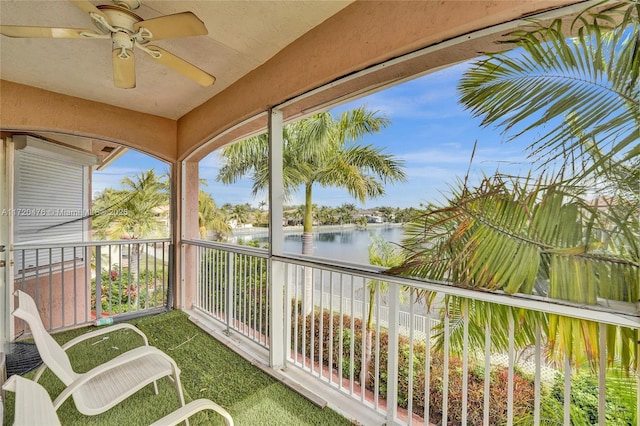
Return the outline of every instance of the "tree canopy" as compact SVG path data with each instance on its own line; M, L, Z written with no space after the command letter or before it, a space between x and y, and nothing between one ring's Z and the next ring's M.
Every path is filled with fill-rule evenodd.
M366 135L378 132L391 122L377 112L361 107L343 112L336 120L330 112L323 112L287 125L283 129L283 174L285 194L288 198L302 187L305 192L305 202L304 219L305 232L310 232L312 224L312 186L344 188L355 198L361 201L383 195L387 184L406 180L402 161L376 147L359 144L359 140ZM252 178L254 195L267 188L269 180L269 147L267 135L261 135L224 148L220 154L225 161L216 179L228 185L246 176Z
M169 190L166 176L156 174L152 168L133 177L126 177L121 181L122 189L107 188L96 197L93 203L94 210L98 212L93 219L92 225L99 235L113 239L139 239L152 237L163 231L163 223L158 219L159 213L158 209L169 204Z

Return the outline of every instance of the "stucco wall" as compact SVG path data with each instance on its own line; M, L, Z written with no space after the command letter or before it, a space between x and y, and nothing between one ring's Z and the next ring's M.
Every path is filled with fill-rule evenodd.
M164 160L174 161L176 157L177 122L172 120L52 92L0 79L0 125L3 131L50 131L112 141L150 154Z
M63 272L59 271L49 275L48 270L43 270L39 277L31 276L25 279L17 278L14 283L14 289L19 289L30 295L35 301L45 328L51 329L71 327L88 322L92 320L90 309L89 292L89 285L84 265L77 265L75 269L67 266ZM22 332L23 322L17 319L15 329L18 335Z

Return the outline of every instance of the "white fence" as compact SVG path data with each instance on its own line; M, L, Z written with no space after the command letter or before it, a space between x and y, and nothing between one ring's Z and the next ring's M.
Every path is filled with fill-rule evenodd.
M400 328L401 333L408 335L409 331L413 330L415 337L424 340L428 330L433 334L434 328L441 322L438 319L418 314L412 314L401 307L398 324ZM355 300L351 304L351 299L347 297L342 297L342 304L344 307L343 313L352 317L362 319L362 312L368 312L368 305L366 301L359 300ZM320 290L314 291L314 301L316 308L329 306L332 302L334 306L340 306L341 296L334 294L332 300L330 294L326 292L322 292L322 299ZM380 306L378 311L380 324L384 327L388 328L389 324L389 316L390 312L388 306Z

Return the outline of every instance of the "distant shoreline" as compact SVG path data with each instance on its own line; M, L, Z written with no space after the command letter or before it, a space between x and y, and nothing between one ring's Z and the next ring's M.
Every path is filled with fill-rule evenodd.
M368 223L366 226L354 224L334 225L326 225L314 226L313 232L334 231L362 229L396 228L405 226L401 223ZM232 230L231 235L234 236L261 234L268 233L269 228L263 227L252 227L250 228L240 228ZM304 230L302 225L296 226L287 226L283 227L284 233L300 233Z

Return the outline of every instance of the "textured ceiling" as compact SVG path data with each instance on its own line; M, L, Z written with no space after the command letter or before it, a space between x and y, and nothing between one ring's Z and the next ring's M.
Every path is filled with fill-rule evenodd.
M215 95L264 62L299 37L348 5L350 1L211 1L161 1L147 0L135 13L145 19L187 11L195 13L205 24L209 32L208 36L200 36L152 42L157 45L205 70L218 79L213 86L204 88L170 69L155 62L140 50L136 50L136 89L118 89L113 86L110 40L51 39L22 39L0 36L0 78L52 91L173 119L177 119ZM0 0L0 24L8 25L84 28L95 30L88 15L65 0L36 1L26 0ZM95 4L112 4L109 0L91 1Z

